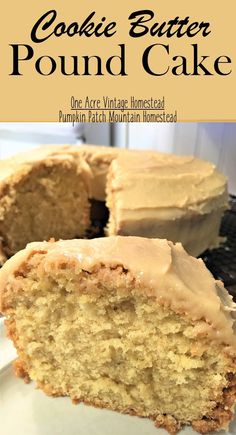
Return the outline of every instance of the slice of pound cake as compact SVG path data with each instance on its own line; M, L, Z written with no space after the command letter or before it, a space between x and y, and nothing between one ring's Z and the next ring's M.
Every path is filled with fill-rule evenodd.
M50 396L70 396L75 403L80 402L153 419L157 427L164 427L173 435L184 425L191 425L195 430L204 433L227 428L233 416L233 408L236 398L236 339L234 331L233 313L236 307L222 284L214 279L201 260L189 256L179 243L174 244L165 240L116 236L99 239L32 243L7 261L0 272L1 309L4 314L9 337L14 341L19 357L16 366L17 374L32 380Z

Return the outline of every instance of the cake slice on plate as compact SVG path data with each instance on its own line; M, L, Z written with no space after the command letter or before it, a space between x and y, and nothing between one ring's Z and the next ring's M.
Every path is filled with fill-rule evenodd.
M0 272L1 309L4 314L9 337L13 340L19 356L16 368L17 374L35 381L38 387L53 396L70 396L74 402L80 402L153 419L158 427L165 427L172 435L185 425L191 425L195 430L204 433L227 428L233 417L233 408L236 398L236 341L233 316L235 305L222 284L214 279L201 260L190 257L180 245L165 240L115 236L98 239L32 243L7 261Z

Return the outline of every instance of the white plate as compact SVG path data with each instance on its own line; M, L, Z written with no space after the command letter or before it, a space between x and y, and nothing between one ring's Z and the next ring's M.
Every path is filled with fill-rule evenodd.
M47 397L42 391L35 389L34 383L26 384L20 379L14 376L11 366L11 362L15 357L15 351L11 343L5 336L3 324L3 319L0 319L0 347L1 351L0 368L0 433L3 435L108 435L167 435L166 431L156 428L151 420L128 416L106 410L102 410L82 405L73 405L69 398L53 398ZM179 433L182 435L192 435L196 434L191 428L186 428ZM236 434L236 418L231 426L228 435Z

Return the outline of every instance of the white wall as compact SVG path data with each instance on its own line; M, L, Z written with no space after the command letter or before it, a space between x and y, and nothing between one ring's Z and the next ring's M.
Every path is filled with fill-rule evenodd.
M6 158L22 151L26 151L42 144L74 144L79 143L82 133L80 124L74 127L70 124L50 123L0 123L0 158Z

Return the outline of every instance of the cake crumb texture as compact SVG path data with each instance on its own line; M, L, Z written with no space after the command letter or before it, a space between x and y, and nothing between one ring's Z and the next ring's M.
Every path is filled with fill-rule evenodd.
M64 238L84 237L90 222L89 214L90 206L88 196L88 190L83 178L79 163L69 159L58 159L46 160L37 162L32 166L27 164L21 171L12 176L11 181L4 186L0 196L0 233L1 237L0 252L0 262L4 262L7 256L9 256L24 248L29 241L40 240L47 240L54 236L55 239Z
M235 357L235 342L226 344L224 339L213 339L207 331L209 326L204 318L192 319L188 313L174 312L167 303L163 303L153 288L156 283L144 281L127 265L109 262L92 262L89 268L82 267L79 245L76 259L74 244L71 255L69 242L64 242L64 255L50 254L50 246L57 246L60 242L31 244L24 254L10 260L11 268L6 265L7 277L0 274L1 298L2 309L7 318L6 323L9 335L13 340L18 352L19 360L16 365L16 373L27 381L29 376L47 394L54 396L69 396L75 404L80 402L152 419L157 427L163 427L171 434L175 434L183 425L190 425L201 434L226 428L233 417L233 408L236 398ZM106 239L105 245L100 238L100 248L106 251L115 238L111 238L111 242ZM132 238L123 238L125 243L133 244ZM94 241L82 241L83 245L94 243Z

